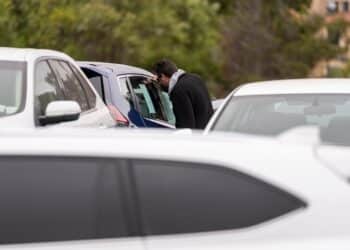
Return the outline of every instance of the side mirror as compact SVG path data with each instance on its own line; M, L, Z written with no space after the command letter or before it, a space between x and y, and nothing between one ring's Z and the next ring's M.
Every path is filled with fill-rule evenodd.
M81 111L81 109L79 105L76 101L53 101L48 104L46 108L45 115L38 118L41 125L45 125L57 123L61 122L65 122L77 120L79 118Z

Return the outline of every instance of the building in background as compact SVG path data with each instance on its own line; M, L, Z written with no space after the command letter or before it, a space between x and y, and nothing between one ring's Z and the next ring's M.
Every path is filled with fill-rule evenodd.
M346 67L350 58L350 0L312 0L310 8L310 14L320 16L324 18L326 25L316 35L324 39L328 39L335 44L345 51L336 58L328 61L323 60L317 63L314 68L310 73L310 77L323 77L336 76L336 72L340 71Z
M323 16L330 16L342 14L348 14L350 11L350 1L348 0L313 0L311 4L311 13Z

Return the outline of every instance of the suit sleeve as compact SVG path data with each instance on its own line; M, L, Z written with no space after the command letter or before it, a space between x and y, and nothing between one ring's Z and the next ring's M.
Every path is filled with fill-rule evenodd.
M180 91L171 95L171 99L173 106L173 110L175 115L176 121L176 128L195 128L195 117L194 115L192 103L190 98L186 92L184 91Z

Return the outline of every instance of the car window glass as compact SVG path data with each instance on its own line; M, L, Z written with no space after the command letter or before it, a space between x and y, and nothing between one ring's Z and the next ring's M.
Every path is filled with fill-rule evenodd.
M158 91L160 94L160 96L161 104L164 109L164 111L167 122L175 126L176 122L175 114L174 114L173 110L173 106L169 96L167 92L161 91L159 88Z
M90 108L92 108L96 106L96 96L94 92L92 90L90 86L85 79L81 74L76 68L74 65L70 64L70 66L73 70L75 75L79 80L79 81L85 92L87 99L89 103ZM102 79L101 80L102 82Z
M67 63L63 61L51 60L50 59L50 63L55 71L58 77L62 83L64 87L64 92L68 100L72 100L77 102L80 106L83 112L89 109L89 107L87 99L84 91L78 79L75 75L72 70Z
M51 69L46 61L42 61L37 63L35 67L34 93L35 97L34 105L35 107L35 112L37 116L45 115L45 111L47 106L50 102L60 100L64 100L64 96L61 88L60 87L55 75Z
M166 102L166 97L162 96L160 90L155 87L152 83L147 83L149 82L147 77L139 76L131 76L129 78L134 92L136 96L136 101L139 103L140 111L144 117L148 118L157 119L161 120L168 121L163 103Z
M213 127L213 130L226 131L231 131L245 133L267 135L277 135L289 129L299 126L311 125L319 127L321 129L325 129L333 123L332 121L342 117L350 119L350 95L334 94L287 94L285 95L265 95L234 97L228 102L226 106L218 117Z
M27 65L23 62L16 62L0 61L0 76L1 80L0 89L0 117L5 116L12 115L24 109L26 86L26 69Z
M219 230L240 229L261 223L272 219L304 206L304 203L291 195L273 186L240 172L218 166L202 164L143 160L133 161L135 178L138 189L143 218L143 224L146 235L155 235L184 233L205 232Z
M103 80L102 76L98 75L99 76L93 76L89 78L90 82L92 83L94 87L101 97L104 97L103 84Z
M0 195L1 199L0 214L0 244L34 242L60 241L120 237L127 236L121 191L119 162L115 160L87 158L59 157L21 157L0 157Z

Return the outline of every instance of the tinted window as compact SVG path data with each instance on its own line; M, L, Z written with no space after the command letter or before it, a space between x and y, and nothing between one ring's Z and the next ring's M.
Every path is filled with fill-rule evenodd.
M92 83L94 87L101 97L104 97L103 85L103 81L102 76L94 76L90 78L89 79L91 83Z
M0 195L1 199L0 214L0 243L17 243L87 239L126 236L125 219L122 209L121 192L119 169L113 165L116 161L93 159L62 158L50 157L41 158L31 157L1 157L0 162Z
M136 96L136 100L140 108L140 111L144 117L149 118L157 119L167 121L175 125L175 117L172 110L172 106L169 97L167 93L161 91L159 87L150 82L147 77L139 76L131 76L130 79L131 84Z
M46 61L42 61L36 64L35 73L35 85L34 89L35 95L35 111L36 115L45 115L45 111L47 106L50 102L60 100L64 100L64 96L57 80L53 72Z
M243 228L266 221L301 207L303 203L289 194L270 185L246 175L236 171L216 166L194 164L190 163L157 162L153 161L138 160L134 162L135 167L134 172L136 179L144 221L145 233L151 235L198 232Z
M85 111L89 109L89 107L85 92L80 84L80 82L67 63L62 61L50 60L50 63L55 71L58 77L64 86L64 91L66 96L68 100L72 100L77 101L83 111Z
M289 129L299 126L311 125L319 127L323 129L331 126L332 121L342 117L350 119L350 95L334 94L289 94L285 95L266 95L233 97L219 116L212 130L240 132L252 134L271 135L277 135Z
M24 106L25 99L26 67L26 63L22 62L14 62L0 61L0 76L1 80L0 89L0 116L6 116L14 114L22 110Z
M96 96L94 92L92 90L90 86L86 81L79 71L74 67L76 66L71 65L70 66L73 70L77 78L79 79L80 83L84 90L89 103L90 108L91 108L95 107L96 103ZM102 95L101 96L102 98Z

